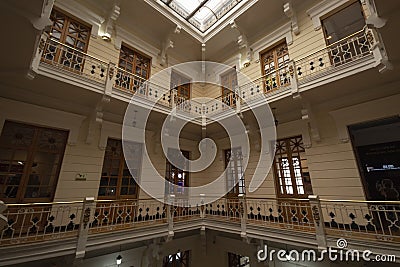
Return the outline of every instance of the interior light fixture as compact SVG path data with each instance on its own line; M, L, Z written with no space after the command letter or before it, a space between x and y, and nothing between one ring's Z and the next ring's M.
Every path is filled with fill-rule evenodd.
M18 161L18 164L23 165L24 163L22 161Z
M325 39L328 40L332 39L332 36L330 35Z
M122 262L122 256L120 255L118 255L116 259L117 266L118 264L119 266Z
M102 39L106 41L110 41L111 40L111 36L110 33L103 33L101 36Z

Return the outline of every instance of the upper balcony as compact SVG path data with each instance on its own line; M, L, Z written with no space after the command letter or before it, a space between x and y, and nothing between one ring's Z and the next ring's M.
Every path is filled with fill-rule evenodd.
M216 115L228 111L245 111L250 105L260 105L299 93L376 66L382 63L381 44L378 32L365 26L364 28L309 55L293 60L286 60L275 69L267 70L264 75L249 82L239 83L220 96L216 97L217 101L201 101L177 94L176 88L171 88L169 78L160 82L146 79L136 74L118 67L116 62L107 62L60 42L49 36L43 34L34 62L38 73L92 90L128 102L134 94L141 100L138 104L151 107L155 104L159 111L166 112L173 108L198 116L207 115Z

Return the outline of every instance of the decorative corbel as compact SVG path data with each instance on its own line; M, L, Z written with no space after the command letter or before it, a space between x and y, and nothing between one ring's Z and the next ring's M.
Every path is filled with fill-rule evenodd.
M169 33L165 41L163 42L162 47L160 54L160 65L162 66L166 66L167 64L167 53L169 49L174 47L174 44L173 37L181 32L181 28L178 24L170 34Z
M244 53L245 57L241 56L241 61L242 65L246 67L250 65L250 63L253 58L253 50L249 45L247 37L242 29L237 25L235 21L231 21L230 23L231 29L235 30L236 31L238 35L237 39L237 43L239 47L239 49L245 49Z
M388 70L392 70L393 66L388 57L385 46L379 33L376 29L374 29L368 28L366 32L366 37L371 47L372 52L377 63L376 66L377 66L380 73L382 73Z
M100 28L101 35L102 39L106 41L110 41L114 31L114 27L115 23L118 18L120 14L120 8L118 4L116 3L115 2L110 12L108 17L102 24Z
M298 93L299 94L294 95L293 99L301 101L302 108L301 113L303 122L304 120L307 124L308 130L310 134L312 140L319 142L321 140L317 122L314 114L311 107L310 103L305 99ZM306 147L311 147L311 140L308 141L310 142L304 142Z
M293 5L291 1L290 1L286 3L285 3L283 8L286 16L291 19L291 22L292 30L296 36L297 35L300 33L300 32L298 24L297 17L296 13L293 7Z
M110 96L106 95L103 95L101 99L97 104L95 110L94 110L89 118L88 132L87 134L86 141L87 145L92 143L96 128L97 128L102 125L103 121L103 111L104 105L108 104L110 101Z
M366 19L366 24L368 25L372 25L376 28L381 28L386 25L387 20L383 18L379 17L374 0L363 0L361 1L362 5L366 6L366 7L369 12L369 14Z

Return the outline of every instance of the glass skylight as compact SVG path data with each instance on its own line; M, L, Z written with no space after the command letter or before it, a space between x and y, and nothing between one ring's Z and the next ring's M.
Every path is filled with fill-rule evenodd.
M240 2L243 0L160 0L167 6L180 16L189 22L195 27L202 32L204 32L209 29L209 28L226 14Z

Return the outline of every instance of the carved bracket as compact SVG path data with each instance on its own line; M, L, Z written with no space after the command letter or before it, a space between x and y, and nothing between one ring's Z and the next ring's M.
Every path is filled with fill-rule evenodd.
M118 18L120 14L120 9L119 5L115 3L112 8L108 17L102 24L100 28L101 32L101 38L107 41L110 41L114 31L114 27L115 23Z
M165 41L163 42L161 51L159 56L160 58L160 65L162 66L166 66L167 64L167 53L169 49L174 47L174 44L173 37L181 32L181 28L178 24L171 33L169 33Z
M88 119L89 119L88 131L86 139L86 144L90 144L92 143L94 134L97 127L102 125L103 121L103 111L104 105L108 104L109 103L111 98L107 95L103 95L101 99L97 104L95 109L92 114Z
M242 29L237 25L235 21L231 21L230 23L231 29L235 30L237 33L237 42L239 49L244 49L244 55L245 56L241 55L241 62L244 66L248 66L253 58L253 50L249 45L249 43L246 35Z
M291 23L292 29L295 35L298 35L300 32L298 24L297 17L296 13L294 9L291 1L290 1L286 3L285 3L283 8L286 16L291 19Z
M301 114L302 116L302 120L306 121L308 125L309 130L311 137L311 139L316 141L318 142L321 140L317 122L315 118L315 116L312 110L311 106L308 101L301 96L300 93L298 93L293 95L293 99L301 101L302 107Z

